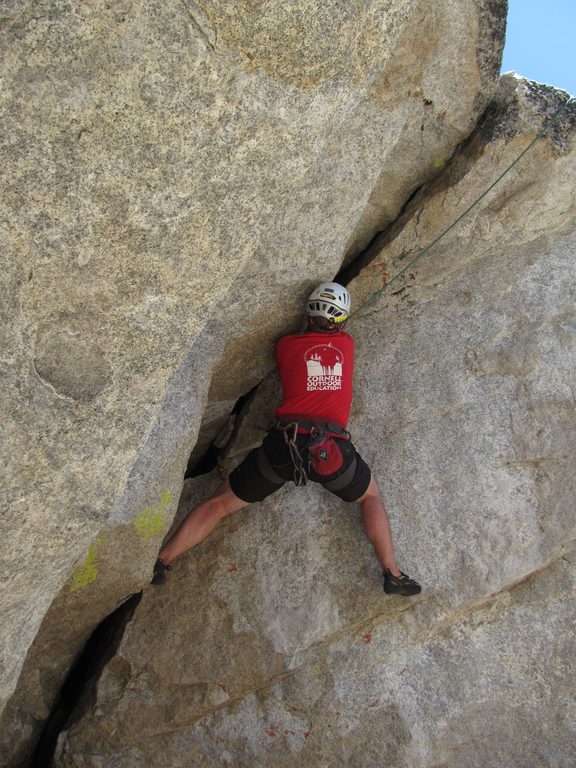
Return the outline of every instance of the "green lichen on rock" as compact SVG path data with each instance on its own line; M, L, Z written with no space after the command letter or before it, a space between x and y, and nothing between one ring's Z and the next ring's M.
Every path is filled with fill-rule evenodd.
M167 508L171 499L169 491L165 490L162 494L157 508L148 507L135 518L134 522L134 526L139 537L145 541L161 533L165 523Z
M85 559L74 571L72 577L71 591L75 592L87 586L95 581L98 572L95 563L98 548L101 542L99 538L94 544L89 547L87 555Z

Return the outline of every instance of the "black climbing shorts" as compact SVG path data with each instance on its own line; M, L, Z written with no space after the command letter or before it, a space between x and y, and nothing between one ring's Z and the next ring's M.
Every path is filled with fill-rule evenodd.
M261 446L251 451L229 477L230 488L239 498L249 503L261 501L281 488L286 481L293 481L294 469L288 446L285 441L283 432L273 427L267 434ZM312 471L308 476L311 481L320 483L344 501L352 502L364 495L370 483L371 473L369 468L350 441L343 438L335 437L343 458L343 465L331 475L318 476ZM296 443L306 468L308 464L307 445L310 439L309 435L298 434ZM274 474L278 476L278 481L270 480L269 473L262 470L262 458L258 455L262 450ZM336 480L340 477L345 481L344 486ZM337 488L330 488L330 483L337 484Z

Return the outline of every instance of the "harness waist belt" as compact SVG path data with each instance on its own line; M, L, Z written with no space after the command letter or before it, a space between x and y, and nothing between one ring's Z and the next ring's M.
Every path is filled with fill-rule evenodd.
M300 434L311 434L314 430L327 434L331 436L343 438L349 440L351 435L348 431L337 424L324 421L310 420L300 420L295 418L288 420L279 420L273 426L278 429L284 430L288 427L297 424L297 432Z

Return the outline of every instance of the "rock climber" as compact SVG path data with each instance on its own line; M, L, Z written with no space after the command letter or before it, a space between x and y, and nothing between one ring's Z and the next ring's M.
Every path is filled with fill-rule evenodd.
M319 483L342 500L359 504L364 528L383 570L384 592L408 597L420 593L421 585L399 570L394 553L389 519L375 479L367 465L355 448L346 429L352 401L352 383L354 356L354 340L344 329L350 310L350 294L346 288L334 282L319 284L307 301L306 330L302 333L284 336L276 343L275 356L283 388L283 400L275 412L276 422L266 435L261 446L251 451L233 471L219 492L190 512L161 551L154 567L153 584L158 585L166 581L166 572L174 560L206 538L222 518L252 503L262 501L289 481L301 486L309 480Z

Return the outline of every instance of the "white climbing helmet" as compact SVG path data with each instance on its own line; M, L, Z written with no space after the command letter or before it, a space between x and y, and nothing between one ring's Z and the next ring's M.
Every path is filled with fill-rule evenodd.
M312 293L309 297L307 304L307 313L309 317L322 317L336 324L344 322L347 318L350 312L351 300L350 295L345 287L337 283L330 282L319 285Z

